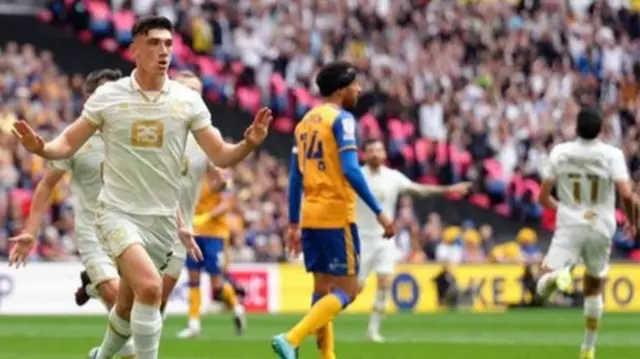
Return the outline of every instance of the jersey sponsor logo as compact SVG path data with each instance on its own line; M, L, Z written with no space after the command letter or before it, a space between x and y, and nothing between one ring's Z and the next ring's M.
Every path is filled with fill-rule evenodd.
M354 118L350 117L342 120L343 136L343 140L350 141L352 141L356 139L356 123Z
M164 123L160 120L134 120L131 126L131 146L139 148L159 148L163 146L164 132Z

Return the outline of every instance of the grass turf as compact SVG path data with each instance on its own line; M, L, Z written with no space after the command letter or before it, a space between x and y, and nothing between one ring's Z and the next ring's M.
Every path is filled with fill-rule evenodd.
M420 359L429 358L464 359L555 359L578 358L583 332L583 318L580 310L523 310L497 314L448 313L431 315L401 314L388 316L383 323L383 333L388 341L382 344L368 343L363 335L368 317L360 315L344 315L336 321L337 356L341 359ZM190 340L179 340L174 335L186 323L184 318L170 317L165 326L160 355L164 359L262 359L275 358L269 344L270 337L294 324L299 316L283 315L255 315L249 317L249 327L245 336L236 338L229 315L214 315L203 318L203 336ZM0 359L53 359L86 358L89 349L100 342L107 320L103 317L50 317L2 316L0 320ZM607 314L604 320L598 343L598 359L637 359L640 346L640 315ZM310 338L301 347L300 358L317 358L314 342Z

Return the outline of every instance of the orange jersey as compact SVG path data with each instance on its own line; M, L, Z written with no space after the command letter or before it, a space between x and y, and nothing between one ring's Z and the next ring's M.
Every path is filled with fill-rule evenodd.
M343 228L347 225L355 222L356 195L342 172L340 161L340 152L344 150L352 150L356 148L355 137L355 120L351 114L331 104L323 104L312 108L295 128L295 142L294 153L297 157L297 164L302 176L303 197L301 207L301 228Z
M227 240L230 234L230 231L226 213L216 217L206 217L217 207L224 201L225 201L229 184L221 190L217 191L211 186L211 182L205 177L202 182L202 187L200 197L195 209L194 230L197 235L203 236L218 237Z

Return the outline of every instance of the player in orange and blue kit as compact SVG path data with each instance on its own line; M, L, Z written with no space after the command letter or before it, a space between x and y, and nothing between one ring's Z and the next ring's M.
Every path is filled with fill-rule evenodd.
M240 302L233 286L224 277L226 266L226 247L230 234L230 230L227 220L227 213L230 208L231 181L225 177L224 173L211 165L202 181L202 187L199 201L196 206L195 211L194 223L195 240L203 255L203 260L197 261L188 256L186 262L189 278L189 317L188 326L177 335L182 338L188 338L197 336L201 333L200 314L201 299L200 284L201 271L203 270L209 274L213 293L213 299L221 301L234 313L234 321L238 334L242 334L246 323L244 307Z
M326 102L310 110L296 127L289 181L289 226L287 234L288 247L295 252L303 251L306 270L313 274L314 284L311 309L303 319L287 333L275 336L272 340L272 347L280 359L297 359L297 349L307 335L316 333L317 343L322 359L335 359L332 320L352 302L358 292L359 239L355 221L356 193L377 215L378 220L385 230L385 238L391 238L395 232L393 221L386 215L368 187L358 163L356 141L356 123L353 115L342 108L354 106L361 90L356 80L356 70L351 64L344 62L334 62L323 67L317 76L316 82Z

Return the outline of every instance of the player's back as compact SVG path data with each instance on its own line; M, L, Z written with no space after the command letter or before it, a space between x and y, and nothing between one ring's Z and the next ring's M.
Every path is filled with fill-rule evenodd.
M189 135L187 139L185 150L181 184L180 207L182 211L183 220L186 225L191 228L194 216L195 207L200 196L202 179L207 168L209 160L207 156L198 144L193 136Z
M607 236L612 236L616 229L615 214L615 179L621 171L626 173L626 165L622 152L617 148L598 140L590 141L577 140L560 144L551 151L550 160L556 179L556 189L559 202L557 217L557 227L582 226L587 225Z
M312 108L295 128L295 138L297 154L297 163L303 178L303 198L301 216L301 228L343 228L348 224L355 222L355 204L356 196L342 172L340 161L340 151L353 148L352 144L340 147L340 142L346 139L341 136L349 136L347 140L351 142L355 141L353 128L342 128L342 126L355 126L352 115L332 104L323 104ZM336 132L343 134L337 137Z

